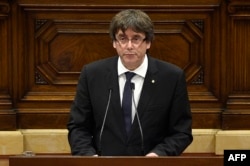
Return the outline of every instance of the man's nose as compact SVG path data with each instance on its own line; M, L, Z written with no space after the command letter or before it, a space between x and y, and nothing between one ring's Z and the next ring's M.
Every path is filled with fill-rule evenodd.
M128 40L127 47L128 48L133 48L133 45L132 40Z

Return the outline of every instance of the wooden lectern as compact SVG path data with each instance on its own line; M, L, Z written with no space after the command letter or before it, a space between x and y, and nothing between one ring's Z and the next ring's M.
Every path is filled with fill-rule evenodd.
M223 166L223 156L189 156L167 157L110 157L94 157L60 156L10 156L9 161L9 166Z

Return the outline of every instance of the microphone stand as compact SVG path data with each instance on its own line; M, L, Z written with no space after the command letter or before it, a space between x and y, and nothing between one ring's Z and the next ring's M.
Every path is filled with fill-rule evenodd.
M135 109L135 114L137 118L138 123L141 137L141 152L143 156L145 155L144 148L144 142L143 131L141 126L141 122L140 121L138 112L137 107L135 101L134 94L135 84L133 83L131 83L132 95L133 105L134 103Z
M112 89L109 89L109 93L108 102L106 107L105 114L103 119L103 123L102 124L100 133L99 138L99 145L98 156L101 156L102 150L101 141L104 128L104 127L106 120L107 115L109 107L112 94Z

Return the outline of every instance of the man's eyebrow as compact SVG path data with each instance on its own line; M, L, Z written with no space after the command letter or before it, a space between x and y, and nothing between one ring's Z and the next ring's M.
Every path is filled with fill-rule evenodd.
M126 35L121 33L116 35L120 37L125 37Z
M136 34L132 37L144 37L139 34Z

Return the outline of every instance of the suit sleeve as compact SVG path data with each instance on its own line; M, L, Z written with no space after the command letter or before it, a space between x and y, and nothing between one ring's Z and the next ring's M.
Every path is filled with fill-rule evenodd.
M86 68L84 68L81 73L77 87L76 95L71 107L70 116L69 123L68 121L67 127L69 132L68 133L68 138L71 149L72 156L73 155L82 155L91 156L96 154L96 151L93 145L93 139L92 141L93 135L92 130L94 126L93 116L91 104L89 96L88 87L87 83Z
M169 155L173 156L181 154L192 141L193 137L192 136L192 120L187 90L186 86L185 75L183 71L179 76L176 85L176 87L172 102L172 103L169 114L169 121L168 126L167 135L162 142L155 147L151 152L153 152L161 156Z

